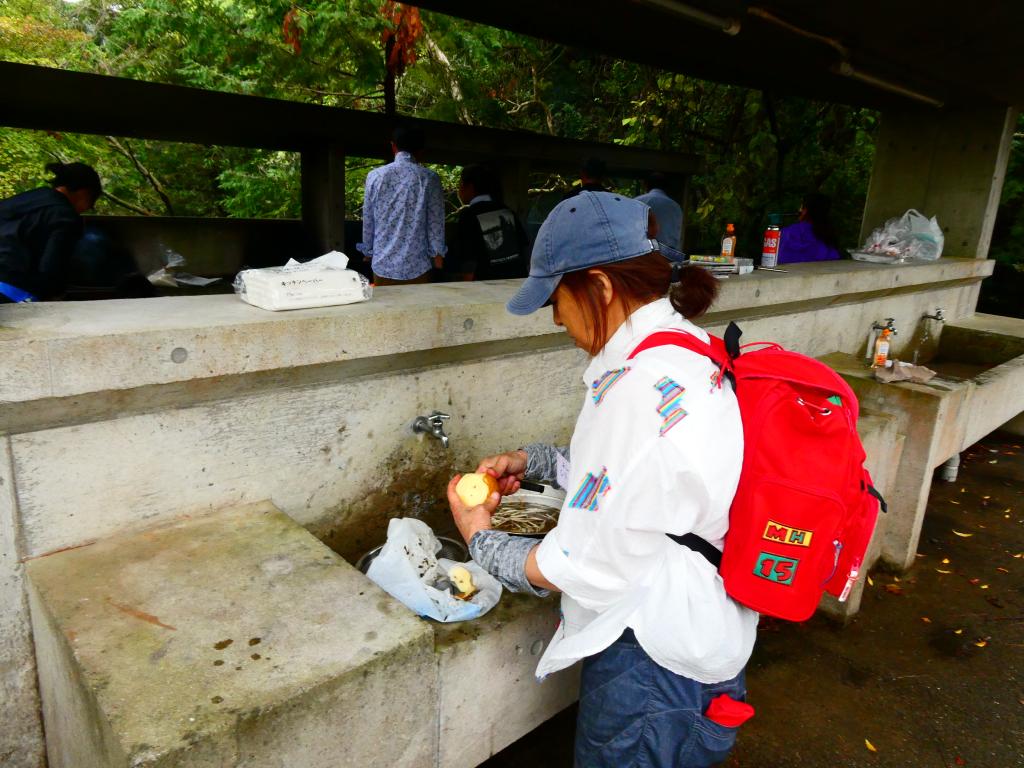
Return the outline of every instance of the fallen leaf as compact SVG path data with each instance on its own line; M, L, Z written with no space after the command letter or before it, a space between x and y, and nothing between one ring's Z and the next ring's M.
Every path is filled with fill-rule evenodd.
M989 587L989 585L988 584L984 584L980 586L980 589L988 589Z
M885 590L890 593L899 595L903 593L903 588L896 584L885 584Z
M1006 573L1010 573L1011 572L1007 569L1002 567L995 567L998 572Z
M952 532L959 537L961 537L965 538L970 537L974 535L973 533L968 533L960 532L952 528Z
M954 630L954 634L959 635L960 635L963 633L963 629L956 629L958 630Z
M997 464L998 462L998 460L994 459L987 462L990 464Z
M987 495L982 496L983 501L984 500L987 500L991 498L991 496Z
M987 641L983 640L981 640L974 643L976 647L982 648L987 646Z
M932 623L930 618L926 616L922 616L921 619L924 623L928 623L928 624Z
M961 766L966 765L966 761L960 756L958 754L955 758L955 764L959 766Z
M872 578L869 575L867 578L867 582L870 586L874 586L874 582ZM1021 555L1016 555L1013 557L1021 557Z
M951 560L950 562L949 558L943 558L941 562L943 564L950 564Z
M968 580L971 585L977 585L980 583L980 579L975 577Z
M877 753L877 748L867 739L865 739L865 744L867 749L873 753Z
M950 574L954 572L950 570L936 569L935 569L937 573L944 574Z
M950 503L956 505L960 506L960 502L954 500L950 500Z

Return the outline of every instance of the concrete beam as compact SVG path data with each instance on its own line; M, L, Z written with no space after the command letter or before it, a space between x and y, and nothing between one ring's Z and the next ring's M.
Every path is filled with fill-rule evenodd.
M866 202L860 239L861 243L873 229L913 207L928 216L937 216L946 238L944 256L982 258L987 256L1008 161L1011 141L1017 117L1015 108L989 108L940 111L917 109L884 112L876 148L874 165Z

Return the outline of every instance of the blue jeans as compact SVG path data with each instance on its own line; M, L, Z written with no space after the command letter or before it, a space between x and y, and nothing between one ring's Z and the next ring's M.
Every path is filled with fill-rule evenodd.
M733 680L712 684L703 684L668 671L654 662L639 645L632 630L627 629L619 639L603 652L584 660L575 746L575 768L699 768L716 765L725 759L735 742L737 729L725 727L706 718L702 715L713 698L724 693L739 701L745 698L745 679L742 671Z

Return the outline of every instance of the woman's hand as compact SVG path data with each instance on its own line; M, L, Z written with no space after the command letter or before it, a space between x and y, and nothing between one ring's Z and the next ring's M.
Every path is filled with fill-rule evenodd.
M497 479L499 490L502 495L510 495L519 490L527 465L527 454L522 449L484 458L480 462L476 472L489 474Z
M462 475L456 475L450 482L447 489L448 500L457 528L468 546L475 533L481 530L487 530L491 528L491 516L499 505L501 496L496 492L491 493L483 504L473 507L466 506L461 500L456 492L456 486Z

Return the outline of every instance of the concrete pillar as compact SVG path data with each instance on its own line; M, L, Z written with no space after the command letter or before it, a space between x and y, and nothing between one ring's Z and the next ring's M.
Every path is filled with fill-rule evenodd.
M304 224L312 240L316 243L320 254L332 250L345 251L344 225L345 221L345 153L340 143L331 143L309 148L301 152L302 214Z
M529 176L529 163L524 160L512 160L496 163L495 171L498 175L505 203L510 208L525 222L530 205L528 196Z
M945 234L944 256L986 258L1002 188L1016 119L1016 109L1003 107L946 110L918 108L883 113L861 231L861 241L886 220L913 208L928 216L937 216Z
M683 216L683 220L681 236L681 250L685 253L689 253L691 249L696 247L696 237L692 236L692 223L695 218L692 208L693 196L692 192L691 177L688 175L682 179L682 188L681 197L676 200L682 208Z

